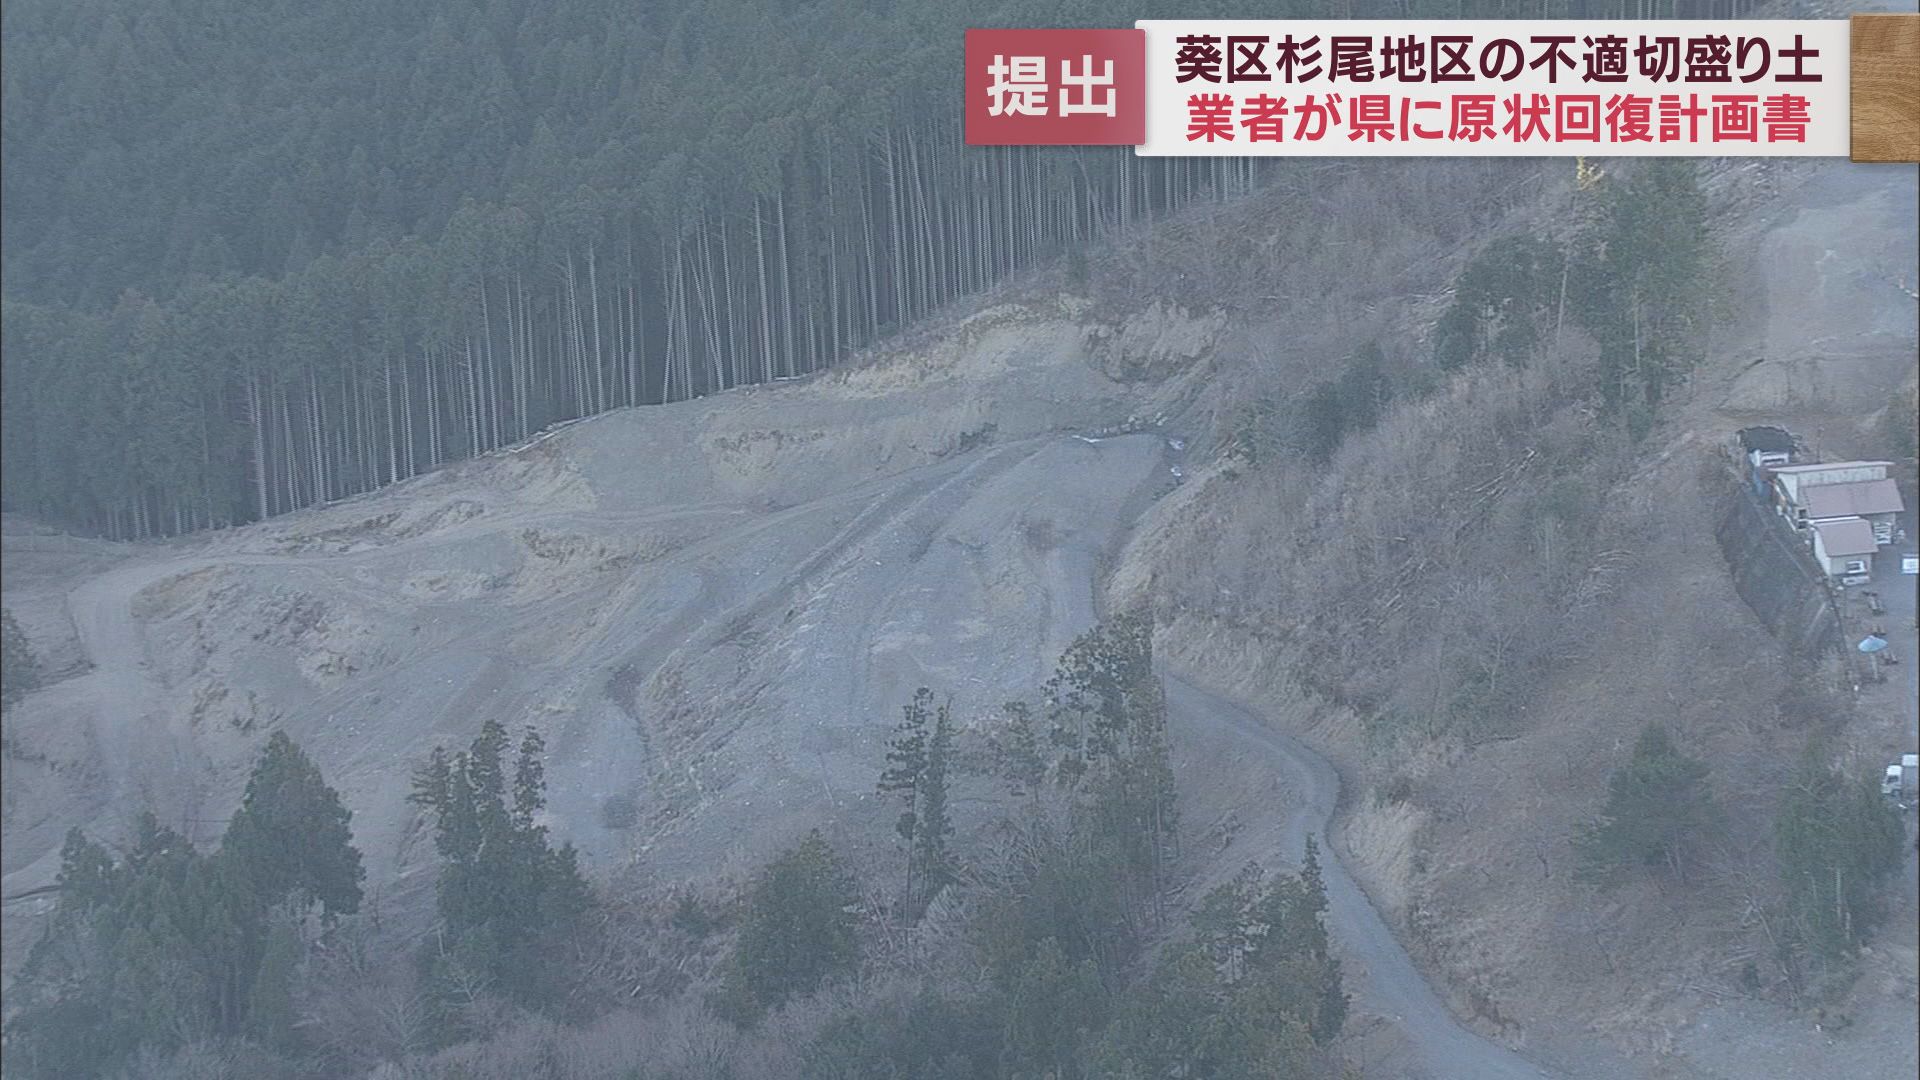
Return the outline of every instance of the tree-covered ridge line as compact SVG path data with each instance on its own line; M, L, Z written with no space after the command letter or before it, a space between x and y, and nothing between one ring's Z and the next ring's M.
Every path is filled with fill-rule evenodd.
M1124 148L964 148L958 118L959 51L966 26L1111 25L1111 11L1081 0L1039 4L710 3L685 0L643 10L595 1L456 0L392 9L362 4L119 6L23 1L9 6L5 53L5 504L83 531L134 538L248 521L366 491L521 439L563 420L817 371L959 297L976 294L1043 260L1206 196L1244 190L1271 168L1246 159L1137 159ZM1604 14L1489 3L1471 15ZM1465 8L1416 4L1376 14L1460 16ZM1244 16L1227 4L1139 15ZM1298 3L1265 17L1309 13Z
M803 216L780 191L738 219L704 208L688 233L666 236L598 192L578 191L571 224L509 208L466 203L439 244L380 241L348 258L320 257L292 278L195 280L164 304L130 292L104 315L8 301L8 505L113 537L145 536L252 520L370 490L445 463L513 444L554 423L615 408L689 399L738 386L809 373L960 296L980 292L1069 243L1172 208L1220 186L1197 178L1231 171L1211 163L1140 167L1122 154L1112 170L1079 169L1056 186L1047 156L1018 151L960 157L956 129L926 140L909 129L854 150L855 192L835 192L832 160L821 162L822 201Z
M504 4L495 11L369 16L374 45L428 38L410 84L386 83L395 102L337 115L328 130L347 142L312 146L302 193L286 189L292 160L261 167L279 187L240 196L183 164L176 177L195 177L177 212L118 199L170 172L164 163L124 177L89 157L87 184L50 192L64 146L89 145L94 156L160 136L115 127L170 95L214 93L196 81L135 94L144 68L116 64L112 108L69 98L89 63L14 80L8 98L7 504L82 530L132 538L252 520L358 493L518 441L558 421L813 372L959 296L979 292L1061 249L1251 178L1243 163L1139 163L1124 151L965 150L938 54L957 51L963 26L935 8L874 14L848 4L750 11L693 4L655 20L577 10L566 34L548 24L568 14ZM77 219L101 226L116 242L183 213L169 235L192 238L193 252L147 248L102 262L62 237ZM32 7L7 42L30 73L84 26ZM162 16L102 14L96 53L144 52L114 35L164 25ZM284 138L192 153L198 170L277 152ZM206 205L231 196L263 219L255 232L233 233L234 216ZM384 176L438 176L445 190L386 193Z
M874 4L865 0L668 0L634 5L595 0L435 0L396 7L352 0L315 4L221 0L132 4L19 0L7 7L4 121L8 291L20 298L104 310L127 288L165 298L194 273L278 276L322 254L347 254L378 238L438 237L466 198L522 206L561 199L581 186L637 192L661 211L685 209L675 174L698 180L703 194L771 193L783 164L808 143L867 137L894 123L956 116L962 31L975 26L1116 26L1111 6L1085 1ZM1146 4L1130 18L1496 18L1721 17L1743 13L1739 0L1361 2L1336 13L1304 0L1256 7L1212 2Z
M703 207L685 233L664 234L599 191L577 191L572 222L474 202L464 205L439 244L380 241L348 257L321 256L287 279L196 279L164 303L130 292L105 314L12 301L6 303L7 504L88 531L134 538L253 520L371 490L446 463L514 444L555 423L622 407L682 400L814 371L959 297L981 291L1068 245L1221 189L1198 178L1247 171L1204 163L1141 167L1122 155L1113 170L1079 169L1056 185L1049 157L1020 151L961 157L957 129L926 138L907 129L853 150L854 191L836 190L831 159L820 163L821 199L802 213L784 193L754 198L741 218Z

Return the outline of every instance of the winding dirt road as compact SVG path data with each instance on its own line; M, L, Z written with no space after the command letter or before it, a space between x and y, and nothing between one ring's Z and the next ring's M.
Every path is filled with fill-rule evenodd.
M1360 1000L1399 1027L1423 1061L1424 1071L1406 1074L1405 1080L1535 1080L1553 1076L1515 1053L1464 1027L1445 1006L1340 861L1326 834L1339 798L1339 774L1327 760L1293 738L1265 724L1243 708L1176 677L1165 678L1171 721L1176 739L1181 728L1214 727L1234 734L1286 776L1301 802L1291 812L1277 856L1286 859L1303 850L1307 836L1313 836L1322 853L1322 870L1328 894L1330 927L1343 949L1351 985L1358 986Z
M1350 982L1364 1006L1391 1021L1412 1045L1420 1060L1415 1071L1403 1072L1392 1080L1544 1080L1557 1076L1462 1025L1421 974L1371 902L1343 866L1326 833L1339 802L1340 777L1331 763L1298 740L1263 722L1250 711L1173 674L1164 673L1172 737L1209 729L1237 738L1283 777L1295 803L1287 807L1260 800L1244 807L1243 820L1251 822L1284 814L1285 825L1264 855L1267 863L1293 863L1311 835L1322 853L1322 870L1328 896L1330 929L1341 946ZM1063 642L1091 627L1098 617L1094 588L1095 551L1084 548L1057 550L1049 560L1046 576L1055 638ZM1388 1080L1385 1073L1369 1072L1377 1080Z

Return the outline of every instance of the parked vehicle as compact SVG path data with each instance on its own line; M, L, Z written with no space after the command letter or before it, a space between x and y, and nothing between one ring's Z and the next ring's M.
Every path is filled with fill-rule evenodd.
M1899 763L1887 765L1882 788L1882 794L1905 809L1912 809L1920 799L1920 754L1904 754Z

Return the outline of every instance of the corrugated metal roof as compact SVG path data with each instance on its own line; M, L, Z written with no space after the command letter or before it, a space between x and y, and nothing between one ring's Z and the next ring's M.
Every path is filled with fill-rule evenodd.
M1870 523L1857 517L1814 522L1813 527L1818 535L1821 547L1828 557L1837 558L1872 554L1878 549Z
M1890 467L1891 461L1851 461L1778 466L1772 469L1773 473L1793 475L1814 472L1844 470L1865 467Z
M1904 506L1895 482L1890 479L1873 480L1809 486L1801 490L1800 497L1811 518L1833 518L1903 512Z

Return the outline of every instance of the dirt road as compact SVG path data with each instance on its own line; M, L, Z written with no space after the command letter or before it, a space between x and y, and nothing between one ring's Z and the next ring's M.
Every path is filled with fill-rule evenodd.
M1341 864L1326 832L1339 798L1339 776L1330 763L1298 741L1264 723L1239 706L1180 679L1166 679L1172 727L1176 740L1184 729L1213 728L1230 732L1287 777L1289 789L1297 795L1276 857L1295 859L1310 835L1319 845L1329 904L1329 920L1359 1002L1397 1026L1422 1060L1422 1069L1401 1074L1394 1080L1539 1080L1551 1075L1510 1051L1462 1026L1419 972L1373 906Z
M1256 798L1239 808L1247 833L1261 837L1265 864L1296 863L1310 835L1319 847L1329 906L1329 922L1359 1004L1396 1026L1420 1059L1412 1069L1393 1073L1369 1069L1375 1080L1536 1080L1556 1076L1463 1026L1447 1008L1341 863L1326 834L1339 801L1340 779L1332 764L1299 741L1260 720L1248 710L1174 675L1165 675L1171 730L1175 742L1228 735L1281 778L1288 803ZM1062 642L1091 626L1096 618L1093 587L1094 552L1084 549L1061 552L1049 564L1046 576L1055 639ZM1261 829L1277 816L1285 820L1281 829Z

